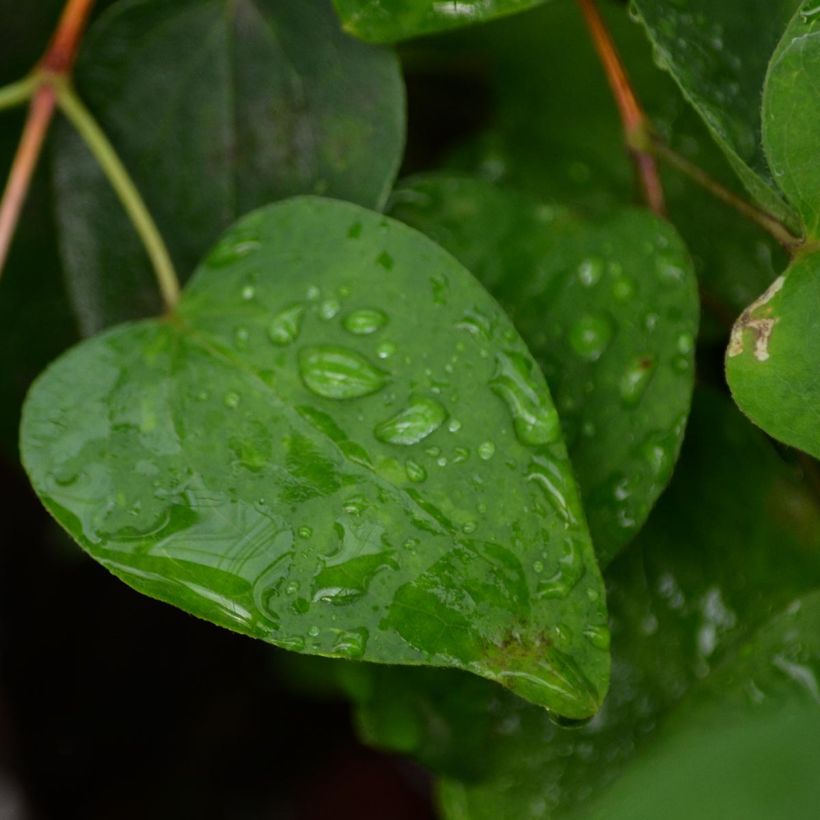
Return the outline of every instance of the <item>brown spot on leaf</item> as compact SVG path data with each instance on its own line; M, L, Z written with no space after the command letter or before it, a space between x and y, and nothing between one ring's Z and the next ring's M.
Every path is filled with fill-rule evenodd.
M734 325L732 331L727 353L730 358L740 355L744 352L745 339L744 334L748 330L754 334L754 356L758 361L763 362L769 358L769 345L774 328L780 317L772 316L772 309L768 302L782 289L785 280L784 276L780 276L772 284L759 298L745 309Z

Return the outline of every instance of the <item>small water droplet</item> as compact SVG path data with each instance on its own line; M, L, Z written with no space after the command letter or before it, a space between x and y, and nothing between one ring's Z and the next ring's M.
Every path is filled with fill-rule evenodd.
M633 361L622 377L619 386L621 398L626 404L633 405L638 403L652 377L654 370L654 360L648 356L643 356Z
M387 315L382 311L377 309L370 308L366 309L361 309L351 312L344 320L344 326L347 331L355 335L368 335L376 332L386 325L388 319Z
M536 574L540 574L544 570L544 565L542 561L535 561L533 565L533 570Z
M580 544L571 536L564 539L563 553L558 562L558 571L551 577L539 583L538 592L541 597L550 598L566 598L585 574L585 569Z
M288 582L285 588L286 595L294 595L299 591L300 585L298 581L293 580Z
M333 652L351 659L356 659L360 658L364 655L368 634L367 630L363 628L359 630L340 632L333 647Z
M306 296L307 300L312 301L318 300L321 294L320 289L316 286L309 286L306 291Z
M692 352L694 344L693 336L689 333L681 333L677 340L677 348L680 354L688 354Z
M485 461L489 460L494 456L496 448L493 442L489 441L486 441L479 445L477 452L480 458Z
M464 524L462 528L463 532L467 534L471 534L476 531L477 526L475 522L469 521Z
M241 292L241 296L244 301L249 301L253 299L255 295L255 290L254 286L250 285L246 285Z
M589 626L584 629L583 634L595 648L605 651L609 650L611 641L610 630L605 626Z
M280 346L288 345L297 339L301 331L304 309L302 305L297 304L284 309L274 317L268 327L268 336L273 343Z
M213 268L225 267L233 264L256 252L262 246L258 239L248 231L241 228L233 230L216 245L207 257L206 262L207 266Z
M334 346L316 346L302 349L299 354L299 369L304 384L314 393L325 398L340 399L349 399L362 397L377 392L387 383L386 374L376 368L362 355L346 348Z
M302 526L298 528L297 532L300 538L306 539L311 537L313 533L312 528L308 526Z
M399 445L411 445L416 444L428 437L440 427L447 417L447 413L441 404L434 399L423 396L413 396L410 401L409 406L391 418L379 424L374 431L374 435L382 442Z
M319 308L319 314L322 319L327 320L333 319L338 313L341 308L340 302L336 299L326 299L321 304Z
M461 447L457 447L454 451L453 464L463 463L469 456L469 449Z
M320 630L318 626L314 625L308 629L308 636L315 638L320 634Z
M604 264L602 260L597 258L590 258L581 262L578 269L578 277L582 285L586 287L593 287L600 279L604 268Z
M602 315L594 315L586 314L572 328L569 338L571 346L579 357L586 361L593 362L598 360L607 348L612 338L613 332L612 324L608 318Z
M235 345L238 349L243 350L247 348L249 340L249 332L247 328L243 327L239 327L235 329L234 338Z
M513 424L516 435L524 445L537 446L553 443L561 436L557 410L546 403L546 391L538 384L533 375L534 366L522 354L501 352L496 356L497 368L489 386L507 405L513 419Z
M224 403L226 407L233 409L237 408L239 406L241 399L240 395L234 391L230 391L225 394L224 399Z
M459 420L452 418L448 423L447 428L449 432L453 433L458 432L461 428L461 423Z
M405 461L405 471L409 480L415 483L420 483L425 481L427 477L427 473L423 466L412 460Z
M377 346L376 352L379 359L386 359L395 354L397 348L395 344L389 341L387 342L383 342Z

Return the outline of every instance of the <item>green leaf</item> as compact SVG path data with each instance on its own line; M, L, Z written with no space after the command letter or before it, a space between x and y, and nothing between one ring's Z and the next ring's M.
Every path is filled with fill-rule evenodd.
M45 506L88 552L134 588L224 626L305 653L396 663L453 666L492 679L564 716L585 717L596 711L607 685L609 654L583 633L607 629L603 588L549 391L532 357L496 303L452 257L408 227L348 203L302 197L253 213L222 238L186 289L177 316L118 327L73 349L40 377L27 400L21 436L24 464ZM373 333L361 334L361 312L384 317ZM282 338L283 315L292 339ZM424 413L406 412L423 401Z
M438 0L333 0L345 30L365 40L378 43L389 43L489 20L523 11L545 2L545 0L455 0L450 2Z
M691 401L698 316L697 289L689 256L672 227L646 211L624 209L587 222L558 209L501 189L483 180L433 174L406 181L394 194L392 214L429 235L452 253L490 289L511 317L544 372L552 389L579 484L598 559L604 566L637 533L672 474Z
M784 275L778 278L762 296L742 313L734 327L726 358L726 373L734 397L741 409L757 424L777 439L820 458L820 380L817 375L820 358L820 326L816 320L820 300L820 254L814 253L798 258Z
M816 2L804 2L801 10L795 15L782 38L769 67L763 99L763 144L776 181L801 216L808 236L820 240L820 170L817 159L820 152L820 89L816 80L820 73L820 15Z
M634 200L633 171L624 148L621 125L604 75L577 9L570 3L551 4L529 14L426 44L426 54L443 75L463 76L465 64L488 76L495 100L486 133L456 151L449 159L450 166L481 175L537 197L571 204L591 213L608 213L612 208ZM661 168L669 216L689 249L709 307L701 335L724 342L726 325L768 286L785 264L785 254L769 236L673 169ZM676 150L731 189L737 187L735 176L696 113L681 96L673 82L654 65L643 30L629 20L624 8L601 6L639 96L662 135ZM572 77L572 82L555 83L555 76Z
M451 816L483 818L529 817L539 805L548 817L560 807L560 817L584 805L620 776L636 754L646 747L660 721L676 712L690 690L700 689L741 643L798 596L815 589L820 581L820 508L809 490L779 458L765 439L723 397L701 391L696 399L678 471L641 535L606 571L613 646L613 679L605 705L593 721L584 727L560 728L521 701L491 687L464 689L460 675L439 672L435 684L409 670L380 682L387 672L371 667L369 686L351 687L365 738L378 745L409 752L448 775L480 781L470 785L448 784L446 791L458 793L464 813ZM407 704L401 715L389 708L391 700ZM739 682L751 679L738 666L733 660ZM395 742L399 717L404 745ZM798 655L788 654L788 662L803 663Z
M794 225L794 214L783 201L766 160L761 139L761 117L760 104L769 60L800 0L634 0L634 5L656 49L657 58L673 77L686 97L699 113L744 185L764 208L787 223Z
M76 73L79 90L113 142L157 222L181 276L186 279L206 250L229 224L251 209L295 194L321 194L379 208L385 203L401 160L404 136L404 91L397 61L391 51L359 43L342 33L328 0L301 0L296 4L267 0L121 0L90 29ZM78 137L66 127L60 130L56 156L56 180L63 254L73 301L85 333L91 333L116 322L153 314L160 310L148 260L108 183Z

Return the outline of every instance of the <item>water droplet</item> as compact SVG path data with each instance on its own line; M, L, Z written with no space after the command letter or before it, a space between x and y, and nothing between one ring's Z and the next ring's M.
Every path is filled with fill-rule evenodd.
M610 343L613 333L612 325L609 319L602 315L595 316L587 314L580 319L572 328L569 338L571 345L577 355L586 361L593 362L599 359Z
M405 464L405 471L409 480L415 483L420 483L426 480L427 476L426 470L416 462L408 459Z
M466 534L471 534L476 531L477 526L475 522L471 521L465 523L462 528L463 532Z
M237 408L239 406L241 399L240 395L234 391L230 391L225 394L224 399L224 403L226 407L233 409Z
M439 402L431 398L422 396L413 396L411 400L409 406L391 418L379 424L374 431L374 435L382 442L399 445L412 445L422 441L438 429L447 417L446 411Z
M692 352L694 344L693 336L689 333L683 333L678 337L677 344L677 348L680 354L688 354Z
M469 451L467 448L457 447L454 451L453 463L457 464L466 461L469 456Z
M644 320L644 326L646 330L650 332L653 331L657 324L659 317L657 313L648 313Z
M635 284L631 279L625 276L619 276L613 284L612 292L615 299L622 302L627 301L632 298L635 292Z
M364 654L368 635L368 631L363 628L359 630L340 632L333 647L333 652L344 656L351 659L361 658Z
M318 626L314 625L308 629L308 636L315 638L320 634L320 630Z
M596 258L585 259L579 266L578 271L578 277L582 285L586 287L592 287L600 280L604 267L603 261Z
M429 279L433 295L433 300L435 304L441 305L446 303L449 284L447 278L441 273L432 275Z
M207 257L206 266L213 268L226 267L239 261L257 251L261 245L257 237L246 230L239 228L232 231L216 245Z
M254 286L250 285L246 285L241 292L241 296L243 300L248 301L252 300L255 295L255 290Z
M289 307L278 313L273 319L268 327L268 336L273 343L282 346L288 345L297 339L300 333L304 311L304 307L298 304Z
M453 433L458 432L461 428L461 422L456 419L451 419L448 423L447 428L449 432Z
M300 526L297 532L300 538L306 539L311 537L313 533L312 527L307 526Z
M654 369L654 360L648 356L643 356L633 361L624 374L620 382L620 394L623 401L629 405L637 404L651 379Z
M395 344L391 342L383 342L377 347L376 352L379 359L386 359L395 354L397 348Z
M562 468L556 462L542 456L535 456L529 466L527 480L535 482L539 487L550 504L556 511L565 524L573 523L576 519L569 507L566 492L567 476Z
M541 597L550 598L566 598L584 575L585 569L580 544L572 537L568 537L564 540L563 553L559 560L558 571L551 577L539 583L538 592Z
M533 375L534 366L521 353L501 353L496 356L497 368L489 386L507 405L513 419L513 425L517 436L523 444L531 446L547 445L554 442L561 436L557 410L546 403L546 390L539 385Z
M312 285L307 288L306 294L306 298L310 301L315 301L319 298L321 293L319 288Z
M288 582L285 588L286 595L294 595L299 591L300 585L298 581L293 580L293 581Z
M490 318L482 312L478 310L468 310L456 324L457 329L464 330L475 336L489 340L493 334L493 324Z
M543 572L544 567L543 562L539 561L535 561L533 565L533 571L537 574L541 574L539 573Z
M610 630L605 626L589 626L584 629L583 634L595 648L606 651L610 648Z
M671 281L679 281L683 279L684 271L677 261L674 261L661 257L658 262L657 269L659 276L664 279Z
M244 327L235 328L234 337L235 345L238 349L243 350L247 348L249 340L249 331Z
M335 299L327 299L320 304L319 311L320 317L325 320L331 320L336 316L341 308L339 301Z
M376 309L359 309L349 314L344 321L344 326L346 330L355 335L368 335L376 332L386 325L388 318L383 311Z
M480 458L485 461L489 460L494 456L496 448L494 444L490 441L486 441L479 445L477 452Z
M364 356L345 348L333 346L316 346L302 349L299 354L299 367L302 380L311 391L322 397L336 399L352 399L375 393L385 385L387 380L386 374L376 368Z

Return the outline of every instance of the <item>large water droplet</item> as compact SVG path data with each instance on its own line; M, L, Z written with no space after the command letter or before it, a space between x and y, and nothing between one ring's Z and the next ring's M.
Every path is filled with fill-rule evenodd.
M275 316L268 327L268 336L273 343L282 346L288 345L297 339L300 333L304 311L304 307L298 304L286 308Z
M622 377L619 386L621 397L625 403L632 405L639 401L651 379L654 369L654 360L648 356L643 356L633 361Z
M567 476L560 466L550 459L540 456L535 456L529 466L527 480L532 481L539 486L547 500L559 515L562 520L567 526L576 520L570 508L566 493Z
M344 326L346 330L355 335L368 335L376 332L386 325L388 318L383 311L376 309L359 309L349 314L344 321Z
M557 411L546 403L544 394L545 390L539 386L532 373L533 367L522 354L501 352L497 356L497 370L490 382L491 389L506 403L513 418L513 424L517 436L522 443L532 446L538 446L552 443L560 437L560 429Z
M440 403L434 399L422 396L413 396L411 400L409 406L391 418L379 424L374 431L376 438L386 443L401 445L413 445L425 439L441 426L446 419L447 413Z
M332 346L316 346L302 349L299 354L299 367L302 380L311 391L322 397L336 399L349 399L361 397L377 392L387 383L387 375L375 367L362 355L342 347Z
M593 362L598 360L605 351L611 340L613 332L612 325L609 319L602 315L592 315L586 314L573 326L569 337L571 345L577 355L586 361Z
M366 629L362 628L354 631L350 631L340 632L333 647L333 652L352 659L360 658L364 655L368 634Z

